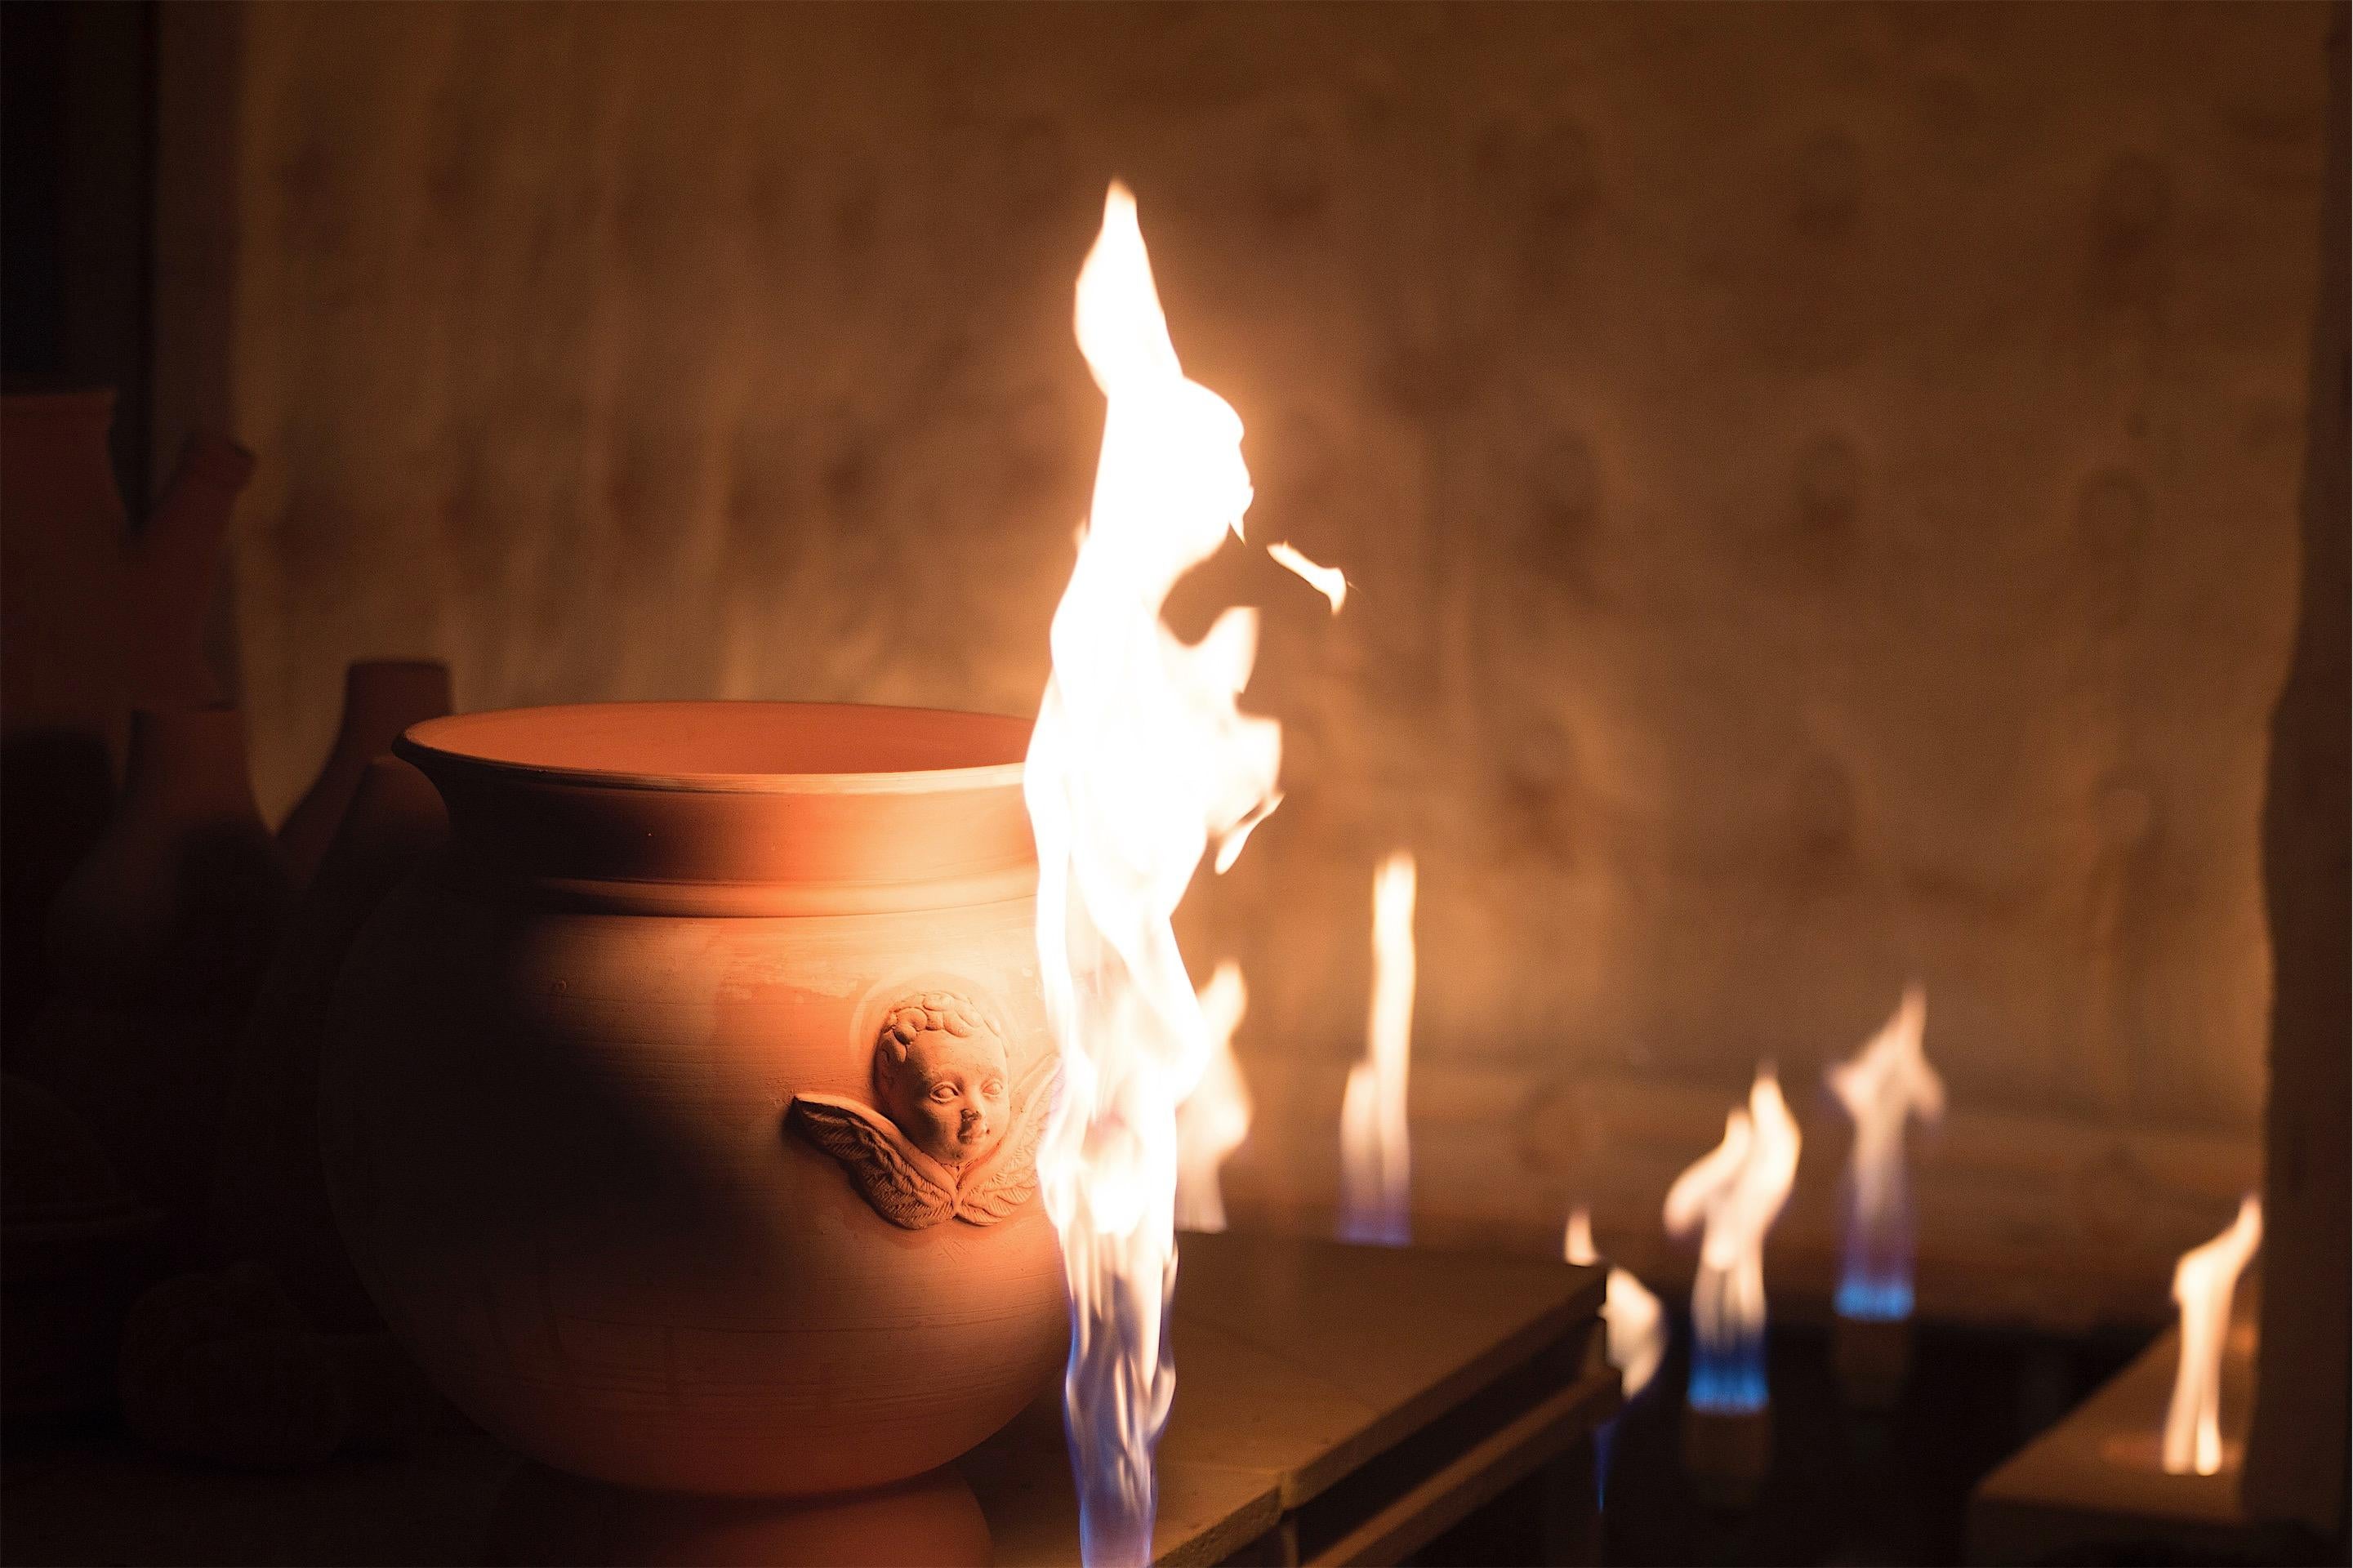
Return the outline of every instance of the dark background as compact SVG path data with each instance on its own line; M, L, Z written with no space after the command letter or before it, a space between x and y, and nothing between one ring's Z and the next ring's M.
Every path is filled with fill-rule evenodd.
M150 269L153 226L154 5L146 3L90 4L69 0L7 0L0 14L0 279L5 279L5 312L0 312L0 374L13 386L112 385L120 388L113 440L118 477L126 498L149 494Z

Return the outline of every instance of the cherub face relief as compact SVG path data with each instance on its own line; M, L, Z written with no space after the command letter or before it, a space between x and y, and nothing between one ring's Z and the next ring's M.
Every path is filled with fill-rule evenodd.
M1005 1048L993 1034L959 1035L944 1031L924 1031L906 1044L904 1060L894 1060L887 1050L878 1061L878 1087L888 1116L916 1147L952 1170L980 1158L995 1146L1006 1127L1009 1085Z
M978 1005L952 992L912 996L891 1010L880 1030L871 1064L875 1106L839 1095L797 1094L786 1106L787 1124L840 1163L851 1184L885 1219L907 1229L923 1229L954 1218L980 1227L997 1224L1022 1209L1037 1194L1035 1158L1058 1074L1059 1057L1041 1051L1017 1080L1010 1076L1005 1037Z

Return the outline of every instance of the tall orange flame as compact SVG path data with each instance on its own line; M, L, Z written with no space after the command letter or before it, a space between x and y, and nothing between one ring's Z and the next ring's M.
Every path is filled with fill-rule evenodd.
M1208 1053L1208 1028L1169 922L1203 856L1215 847L1221 870L1276 799L1280 727L1237 710L1255 656L1256 619L1249 609L1229 608L1197 646L1180 642L1160 618L1172 586L1240 530L1251 497L1238 416L1222 399L1183 375L1157 296L1132 195L1114 184L1076 288L1075 334L1108 406L1090 517L1050 631L1051 671L1029 752L1024 784L1040 864L1036 930L1047 1011L1060 1050L1063 1084L1038 1159L1043 1198L1060 1237L1074 1331L1064 1402L1087 1564L1142 1563L1149 1559L1156 1496L1152 1458L1175 1391L1166 1314L1176 1279L1176 1106Z
M1912 1213L1905 1153L1905 1127L1910 1118L1932 1125L1941 1120L1945 1104L1944 1081L1925 1057L1926 994L1921 985L1908 985L1894 1016L1854 1058L1827 1069L1827 1086L1852 1121L1855 1135L1847 1176L1847 1226L1835 1310L1849 1318L1892 1321L1910 1316L1914 1300Z
M1178 1160L1175 1223L1179 1230L1220 1233L1228 1227L1220 1179L1221 1163L1247 1139L1251 1119L1251 1102L1230 1044L1247 1010L1247 989L1239 964L1229 960L1220 963L1198 995L1206 1024L1209 1054L1194 1086L1177 1110Z
M1340 1236L1345 1240L1398 1247L1409 1241L1409 1140L1408 1092L1411 1020L1416 984L1414 922L1417 879L1415 859L1409 852L1398 849L1385 859L1376 873L1373 933L1375 980L1367 1026L1367 1057L1352 1067L1345 1087L1342 1111L1343 1194Z
M2243 1199L2234 1224L2214 1238L2185 1254L2177 1264L2172 1291L2179 1309L2179 1360L2162 1437L2161 1468L2168 1474L2216 1475L2222 1468L2220 1369L2238 1277L2262 1242L2263 1221L2260 1199L2251 1194Z

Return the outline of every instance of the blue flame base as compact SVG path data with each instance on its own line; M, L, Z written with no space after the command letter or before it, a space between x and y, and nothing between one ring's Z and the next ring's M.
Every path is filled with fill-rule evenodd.
M1908 1319L1914 1311L1914 1290L1910 1279L1849 1274L1841 1278L1833 1304L1838 1316L1862 1321L1895 1321Z
M1743 1337L1727 1345L1712 1345L1703 1341L1695 1342L1686 1396L1690 1408L1711 1414L1750 1414L1764 1409L1769 1401L1762 1332Z
M1156 1487L1150 1440L1139 1452L1115 1426L1076 1415L1066 1402L1065 1427L1079 1503L1082 1562L1090 1568L1137 1568L1151 1562L1150 1547L1156 1509Z
M1344 1213L1336 1229L1337 1238L1345 1243L1398 1247L1410 1245L1409 1219L1400 1215Z

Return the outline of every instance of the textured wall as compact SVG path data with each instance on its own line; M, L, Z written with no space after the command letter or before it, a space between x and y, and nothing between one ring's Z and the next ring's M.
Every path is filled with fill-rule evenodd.
M1362 1032L1371 865L1396 842L1422 857L1415 1172L1425 1228L1544 1237L1574 1195L1600 1201L1602 1238L1657 1269L1656 1205L1672 1171L1712 1142L1757 1058L1777 1057L1812 1136L1784 1267L1818 1281L1843 1139L1816 1085L1920 976L1957 1112L1924 1173L1930 1296L1971 1311L2162 1310L2165 1258L2221 1224L2256 1170L2268 973L2257 870L2266 721L2289 647L2322 110L2322 5L2102 7L255 8L241 17L228 404L266 465L245 513L235 594L264 801L288 803L325 746L347 658L430 651L452 658L469 707L596 697L802 696L1032 709L1100 416L1069 333L1070 287L1114 172L1134 184L1181 353L1250 426L1258 532L1346 565L1359 595L1341 619L1262 560L1232 551L1184 596L1190 626L1232 595L1269 606L1256 701L1288 726L1287 804L1234 874L1187 907L1188 951L1244 960L1255 1001L1240 1044L1263 1120L1230 1176L1239 1212L1309 1223L1331 1196L1339 1083Z

